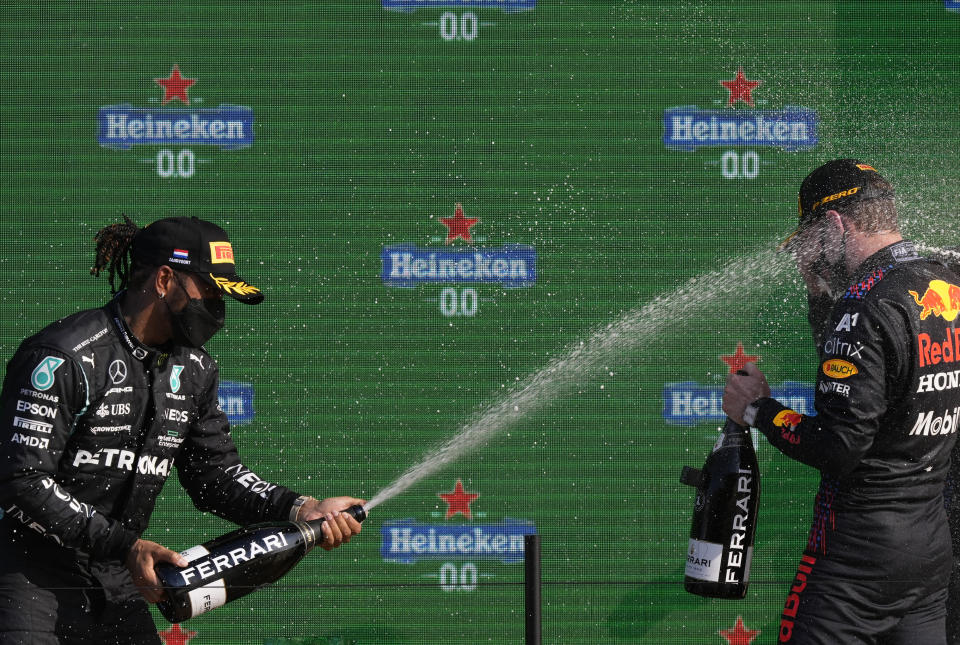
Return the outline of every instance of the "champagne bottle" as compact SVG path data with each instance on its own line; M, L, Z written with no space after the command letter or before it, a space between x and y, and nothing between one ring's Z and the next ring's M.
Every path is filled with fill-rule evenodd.
M162 615L172 623L179 623L244 596L279 579L291 569L315 546L324 539L320 528L324 519L308 521L288 521L261 523L244 527L183 551L181 555L189 562L189 567L183 568L164 562L157 564L155 570L161 585L165 589L166 599L157 604ZM353 505L345 511L362 523L367 514L361 505Z
M728 418L721 434L702 470L684 467L680 482L697 488L683 585L688 592L706 597L743 599L747 593L757 517L760 488L759 467L749 428L740 426Z

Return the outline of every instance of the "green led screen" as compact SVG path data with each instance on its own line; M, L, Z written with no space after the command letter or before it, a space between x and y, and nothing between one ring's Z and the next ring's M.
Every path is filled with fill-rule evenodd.
M544 643L755 644L775 642L781 609L807 534L818 474L757 441L763 485L750 592L744 601L707 600L684 593L682 579L694 492L678 482L683 465L701 466L723 420L719 402L727 371L748 358L759 361L777 395L811 413L816 354L806 323L806 299L789 259L772 251L796 221L796 189L808 170L831 158L853 156L873 164L896 184L904 234L932 249L960 244L954 217L960 193L960 3L953 0L636 2L517 0L367 0L354 2L8 3L1 25L0 358L8 360L21 340L55 319L106 302L110 285L89 275L96 231L126 214L141 226L167 215L197 215L225 227L232 237L240 273L267 294L258 308L228 303L227 327L206 346L221 364L221 400L246 466L267 479L315 496L351 495L370 498L458 433L482 435L483 442L374 509L360 537L332 553L317 551L277 584L174 628L155 613L165 643L273 645L523 643L523 534L542 538ZM196 509L171 476L145 537L179 551L234 528Z

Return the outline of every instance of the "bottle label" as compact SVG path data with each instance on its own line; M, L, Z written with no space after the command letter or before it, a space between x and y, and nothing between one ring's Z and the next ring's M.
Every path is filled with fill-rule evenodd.
M686 577L712 582L719 582L723 549L723 545L690 538L689 543L685 573Z
M191 606L191 617L193 617L219 607L226 603L227 596L224 578L219 578L191 591L188 594Z
M202 545L197 545L180 552L180 555L189 562L191 562L201 557L209 554L209 551Z

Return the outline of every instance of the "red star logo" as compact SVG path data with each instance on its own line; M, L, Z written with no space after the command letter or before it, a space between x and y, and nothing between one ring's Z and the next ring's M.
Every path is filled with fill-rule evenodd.
M195 83L196 79L185 78L181 76L178 66L175 64L168 78L157 78L153 79L157 84L163 87L165 91L162 104L165 104L174 99L180 99L184 104L189 105L190 101L186 90Z
M158 634L166 645L186 645L198 633L193 631L183 631L179 624L175 624L166 631L159 631Z
M730 81L720 81L720 84L724 86L730 93L727 106L732 106L738 101L743 101L752 107L754 104L751 94L752 90L762 83L759 81L750 81L745 78L742 67L740 67L737 72L735 79Z
M745 354L742 342L738 342L737 348L734 355L723 355L719 358L729 366L729 373L735 373L743 368L747 362L759 362L759 356Z
M470 503L476 499L479 495L474 493L466 493L463 487L462 481L458 479L453 491L449 493L438 493L438 496L448 503L448 508L445 519L449 519L458 513L463 514L468 520L472 519L472 514L470 508Z
M756 636L760 634L760 630L750 630L746 629L741 616L738 616L734 627L726 630L720 630L719 634L727 641L728 645L750 645Z
M448 234L445 241L449 243L459 237L468 242L472 240L470 228L478 222L479 218L465 218L462 204L457 203L454 217L450 218L440 218L441 222L448 227Z

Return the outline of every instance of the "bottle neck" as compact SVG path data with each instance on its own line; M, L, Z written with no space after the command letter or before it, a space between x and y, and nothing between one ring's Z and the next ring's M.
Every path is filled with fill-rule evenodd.
M717 444L716 448L735 447L745 445L752 445L752 439L749 427L736 424L732 419L727 418L726 422L722 430L721 437Z

